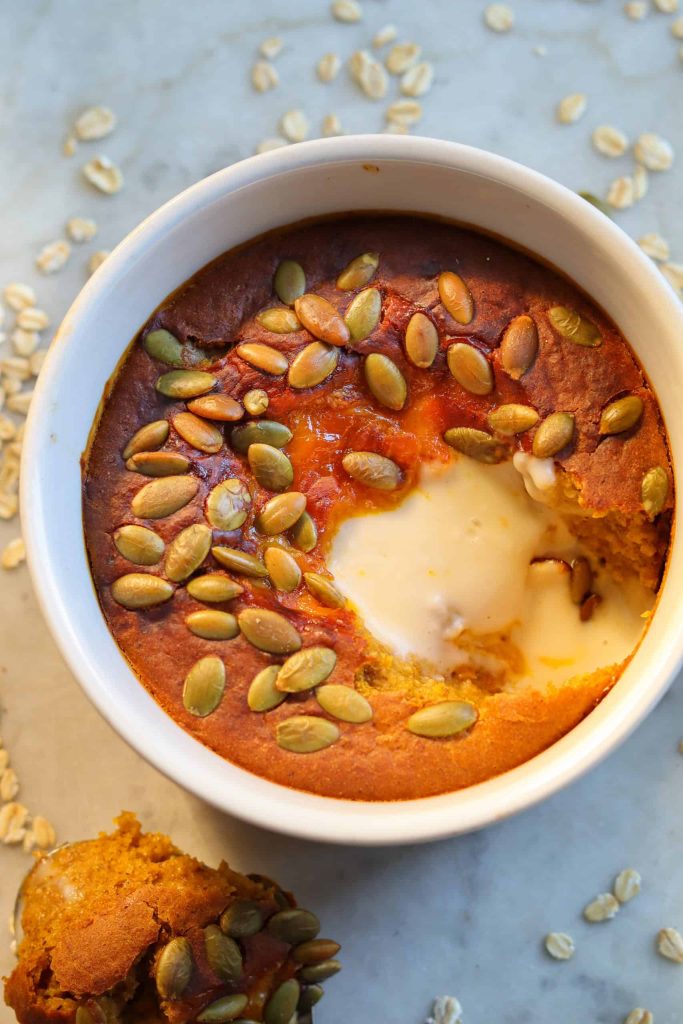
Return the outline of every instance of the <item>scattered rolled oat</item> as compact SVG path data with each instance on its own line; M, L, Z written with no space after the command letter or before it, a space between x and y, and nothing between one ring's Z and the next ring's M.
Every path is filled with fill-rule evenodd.
M94 106L86 110L79 116L74 125L74 131L77 138L82 141L91 141L100 139L109 135L115 128L117 121L116 115L109 108L102 106Z
M624 11L627 17L632 20L639 21L644 19L648 13L649 5L647 0L629 0L624 6Z
M683 299L683 263L665 262L659 267L662 273L670 284L679 295Z
M10 802L0 808L0 840L7 845L14 845L22 842L26 831L25 827L29 816L27 808L17 802Z
M22 309L35 306L37 300L35 292L31 286L19 283L11 283L4 288L3 295L4 300L9 307L16 312L20 312Z
M12 440L16 434L16 427L14 421L2 413L0 413L0 442L6 442Z
M377 31L372 41L373 47L377 49L381 48L396 39L398 34L397 28L392 24L387 24Z
M668 259L670 254L670 249L669 244L665 238L656 232L652 232L643 236L638 240L638 244L645 253L653 259L659 261L664 261Z
M264 39L260 45L259 50L262 56L268 60L276 58L282 50L284 44L282 38L276 36Z
M397 100L388 107L385 113L386 122L390 123L393 122L408 125L416 124L422 117L423 112L421 104L415 100L406 99L404 100Z
M653 1014L648 1010L639 1007L632 1010L624 1020L624 1024L653 1024L654 1020Z
M87 267L89 275L94 274L97 269L103 264L110 254L109 250L98 250L93 252L89 258Z
M653 132L648 132L640 135L634 146L634 156L638 162L651 171L666 171L672 166L674 159L674 152L672 146L667 140Z
M25 552L24 543L21 537L17 537L10 541L4 548L0 557L0 563L4 569L9 570L17 568L25 559Z
M625 134L619 129L609 125L603 125L596 127L592 134L592 142L595 149L603 155L612 158L620 157L626 150L628 146L628 140Z
M401 80L401 92L405 95L414 98L421 96L428 92L433 83L434 71L433 65L429 62L424 61L415 65L404 74Z
M78 146L77 141L73 135L69 134L65 139L62 148L63 155L67 157L72 157L76 153Z
M259 154L269 152L283 147L288 145L288 141L280 136L276 136L272 137L267 137L257 144L255 152Z
M279 76L275 66L265 60L258 60L253 65L251 71L251 82L253 87L257 92L264 93L269 90L275 88L279 83Z
M677 12L679 8L679 0L653 0L655 8L662 13L669 14Z
M334 0L331 6L331 12L334 18L339 21L345 23L354 23L360 21L363 15L361 4L356 0Z
M0 776L0 801L7 802L14 800L19 791L19 780L13 768L9 767L4 770Z
M30 370L27 358L18 356L4 357L0 362L0 371L7 377L13 377L21 381L29 380L30 374Z
M670 30L673 36L677 39L683 39L683 15L673 21L670 26Z
M628 176L621 176L613 181L610 186L607 195L607 202L616 209L625 209L633 206L636 198L634 181L632 177Z
M657 949L660 955L679 964L683 964L683 937L677 929L672 927L667 927L660 930L657 935Z
M33 818L32 824L32 828L35 844L42 849L49 849L55 846L56 836L55 830L51 823L44 817L38 815Z
M97 225L95 221L89 218L79 217L73 217L68 220L66 224L66 228L68 236L73 242L80 243L89 241L93 239L97 232Z
M87 162L82 168L83 174L88 182L105 194L110 195L118 193L123 186L124 181L122 172L107 156L98 156Z
M324 137L332 137L341 135L343 132L340 120L336 113L330 113L324 117L322 124L322 133Z
M574 955L575 949L575 945L571 936L565 933L557 932L551 932L545 938L545 947L550 956L559 960L568 960Z
M620 904L612 893L601 893L584 908L583 914L585 919L592 923L597 923L612 919L619 910Z
M385 66L390 73L396 75L402 75L417 62L422 52L422 48L419 44L411 43L401 43L392 47L385 60Z
M363 91L368 98L374 100L382 99L386 94L388 87L388 80L386 72L382 64L374 60L370 60L364 63L359 73L357 81Z
M47 354L47 349L41 349L34 352L29 358L29 368L32 376L37 377L41 370Z
M58 240L43 247L35 261L37 268L42 272L46 274L51 274L57 272L63 268L69 258L71 251L71 245L66 241L62 240Z
M431 1014L427 1019L425 1024L462 1024L463 1012L461 1004L455 997L449 996L440 996L435 999L432 1008Z
M387 122L383 132L387 134L391 134L408 135L410 132L410 126L404 122L389 119Z
M487 6L484 11L484 20L488 28L496 32L502 33L507 32L511 29L514 23L514 12L507 4L499 3L492 3Z
M42 310L35 307L26 307L17 314L17 323L20 328L31 331L41 331L49 326L49 316Z
M8 521L15 517L18 511L18 499L16 495L2 492L0 492L0 519Z
M565 124L575 123L582 117L586 110L587 106L587 98L586 94L580 93L574 93L566 96L558 103L556 110L556 115L558 122Z
M634 191L634 197L636 201L642 199L647 193L649 185L649 179L647 170L643 166L637 165L633 173Z
M640 892L641 886L641 877L638 871L634 869L628 868L621 871L617 876L614 883L613 890L614 895L621 904L629 902Z
M37 331L30 330L26 330L22 328L16 328L11 335L11 340L14 352L21 357L28 358L34 353L38 346L39 342L39 336Z
M7 402L7 408L11 411L23 415L27 415L33 396L33 390L30 391L17 393L8 397Z
M316 65L316 71L318 79L324 83L328 83L334 80L337 76L341 67L341 58L335 53L330 52L322 56L318 61Z
M303 141L307 138L309 130L309 125L308 120L304 112L299 109L292 109L284 114L281 119L280 128L283 136L291 142L299 142Z

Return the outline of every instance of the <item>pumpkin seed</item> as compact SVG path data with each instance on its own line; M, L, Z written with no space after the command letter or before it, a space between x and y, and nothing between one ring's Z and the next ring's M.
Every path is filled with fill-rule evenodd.
M183 692L183 704L186 710L196 717L205 717L212 713L217 708L221 701L225 690L225 667L221 659L215 656L207 656L198 660L189 671L185 678Z
M223 438L221 431L215 426L189 412L182 412L173 417L172 424L177 433L189 444L201 451L211 454L215 454L222 448Z
M293 435L290 429L285 425L276 421L268 420L263 420L256 422L251 422L239 427L234 428L231 434L230 441L232 448L239 453L246 455L250 446L255 443L266 444L279 449L285 447L291 440Z
M601 333L594 323L571 308L561 306L551 307L548 313L551 324L560 335L573 343L583 347L597 347L601 345L602 341Z
M121 555L129 561L139 565L154 565L160 561L165 549L164 541L153 530L140 526L131 524L122 526L115 531L113 535L114 544Z
M167 397L177 399L188 399L197 397L211 390L217 383L216 379L212 374L198 370L173 370L161 376L157 381L155 386L157 391Z
M336 955L341 949L340 944L328 939L313 939L302 943L295 947L291 953L293 959L297 962L306 965L317 963L330 959Z
M366 252L352 260L340 274L337 279L336 284L338 289L346 291L354 290L365 286L373 278L379 263L379 252Z
M416 312L411 318L407 326L405 334L405 343L406 353L411 363L419 368L429 368L435 360L439 345L439 337L437 329L433 322L423 312Z
M151 357L168 365L180 368L183 364L182 355L183 349L181 344L175 336L165 329L157 329L147 334L143 342L144 348Z
M212 924L204 929L205 948L207 960L211 969L223 982L235 984L241 979L243 972L243 964L241 951L235 940L223 933L218 925Z
M253 679L250 685L247 696L247 702L250 709L255 712L266 712L280 705L286 698L286 694L277 689L275 683L280 669L280 665L270 665L259 672Z
M244 394L243 399L244 408L250 415L257 416L262 415L267 409L269 405L269 398L267 392L261 389L252 389Z
M169 582L159 577L144 573L131 573L120 577L111 584L111 595L116 602L128 610L135 610L149 608L169 600L173 594L173 588Z
M454 427L447 430L443 436L445 442L451 447L463 454L485 464L495 464L504 460L508 451L506 447L487 432L468 427Z
M301 323L318 340L339 346L346 344L350 338L350 333L348 328L337 309L326 299L319 295L312 293L306 293L295 300L294 309Z
M274 376L280 376L285 373L288 367L288 362L284 354L266 344L251 343L238 346L236 352L242 359L250 365ZM290 310L285 311L293 316Z
M328 747L337 741L340 735L338 727L333 723L323 718L305 715L290 717L276 726L276 741L281 748L290 752L302 754L316 752Z
M289 693L297 693L314 688L328 678L334 669L337 659L335 651L330 648L322 646L313 646L299 651L288 658L281 667L276 682L277 689L282 692Z
M593 575L590 564L587 558L580 556L571 561L569 585L571 601L577 605L581 605L590 592L593 581Z
M315 964L306 966L301 970L300 975L301 979L307 982L321 982L330 978L341 970L343 966L336 960L332 959Z
M268 575L267 570L259 558L244 551L226 546L214 546L211 550L214 557L223 566L242 575L255 578L264 578Z
M139 453L156 450L164 444L168 437L170 428L167 420L161 419L149 423L141 427L131 438L124 449L122 454L124 461Z
M316 938L320 930L320 922L316 915L310 911L300 908L292 908L275 913L269 920L266 927L268 933L281 941L291 945L296 945Z
M663 467L656 466L646 472L642 479L641 490L641 498L643 507L648 517L652 520L662 511L668 495L669 485L668 475Z
M339 352L337 348L320 342L313 342L300 351L291 363L288 375L288 382L291 387L298 390L314 387L326 380L335 370L339 361Z
M302 575L300 567L292 555L287 551L279 547L274 546L266 549L264 556L264 561L271 580L275 588L286 593L290 593L296 589L301 581Z
M407 397L407 384L403 375L394 362L387 356L377 353L372 353L365 358L364 369L366 381L371 392L377 401L385 407L398 412L404 407Z
M188 410L196 415L206 419L224 422L233 422L242 418L244 411L239 402L225 394L208 394L197 398L187 403Z
M633 395L629 395L610 403L605 407L601 416L599 429L602 435L615 435L629 430L639 422L643 413L643 403L640 397Z
M287 306L292 306L297 298L304 294L306 284L305 273L300 264L295 261L287 259L282 261L278 266L274 278L274 290L280 300Z
M540 416L534 408L521 404L511 403L502 405L490 412L487 417L488 425L498 433L508 436L519 434L536 425Z
M264 443L250 444L247 455L250 467L257 481L262 487L274 491L283 491L290 486L293 480L293 467L288 457L280 450Z
M146 519L155 519L164 518L174 513L189 503L196 496L199 486L198 480L192 476L171 476L154 480L143 486L132 499L131 506L134 515L139 518Z
M206 513L209 523L218 530L230 531L238 529L246 520L251 502L251 496L245 484L237 478L230 478L213 487L208 496L206 506Z
M447 351L447 362L450 373L463 388L474 395L486 395L492 391L494 385L492 369L484 354L473 346L466 343L459 342L450 345Z
M346 312L344 319L350 333L351 342L359 342L369 337L379 322L381 311L381 294L377 288L370 288L362 291L353 299Z
M156 988L161 998L172 1000L179 998L185 991L190 981L193 966L192 951L189 941L184 937L174 937L163 949L158 960L155 973Z
M258 933L263 925L263 914L257 902L248 900L237 900L226 909L221 916L219 923L222 932L234 939L250 937Z
M346 602L344 597L334 584L328 579L320 574L313 572L305 572L303 575L306 586L309 591L319 602L328 607L333 608L339 608L344 606Z
M223 641L235 638L240 633L235 616L226 612L210 609L190 613L185 620L187 627L194 635L207 640Z
M223 1022L232 1021L243 1011L248 1002L248 997L243 994L233 994L221 998L208 1005L196 1018L200 1024L223 1024Z
M326 684L317 688L315 696L323 710L339 720L355 724L361 724L371 720L373 716L372 707L365 697L360 694L352 687L335 684Z
M292 544L299 550L308 553L314 549L317 543L318 537L316 524L308 512L304 512L298 521L291 529L289 533Z
M519 380L533 365L537 356L539 348L538 330L534 321L530 316L524 314L516 317L509 323L502 337L500 348L502 366L506 373L514 380Z
M324 995L324 989L319 985L310 985L302 989L298 1005L298 1009L303 1012L309 1011L320 1002Z
M468 287L460 276L452 272L448 271L440 274L438 280L438 290L441 301L446 310L457 323L464 325L469 324L473 318L474 312L474 306L473 299Z
M186 586L187 592L196 600L208 603L223 603L231 600L243 593L244 588L234 580L220 573L208 573L188 581Z
M263 1014L264 1024L290 1024L296 1010L300 992L300 985L296 979L292 978L284 982L278 987L265 1006Z
M297 331L301 329L301 325L294 311L287 307L274 307L261 311L255 318L258 323L267 330L273 333L280 334L285 334ZM242 356L249 362L251 361L248 357ZM266 367L267 372L273 372ZM251 364L258 366L258 363Z
M476 707L468 702L459 700L440 702L423 708L414 713L409 719L407 724L408 730L419 736L430 738L443 738L457 734L469 728L476 722L478 715Z
M168 547L165 562L165 573L169 580L177 583L186 580L201 564L207 556L211 547L212 537L212 530L207 526L200 523L195 523L182 530L173 540Z
M573 439L575 430L575 423L574 416L565 412L554 412L544 419L538 427L534 435L532 447L533 455L539 458L546 458L555 455L567 446Z
M261 510L256 520L257 529L262 533L268 536L279 534L284 532L296 523L305 509L306 505L306 497L303 493L295 491L289 491L278 495L268 500Z
M287 654L299 650L302 642L299 633L285 616L272 610L261 608L247 608L238 614L238 622L242 633L249 642L259 650L272 654Z
M598 594L592 593L587 596L585 600L581 603L579 611L579 617L581 622L586 622L591 620L595 611L603 599Z
M140 452L134 455L126 461L126 467L129 471L152 477L159 477L182 474L188 472L191 466L190 461L187 457L177 452L163 451L155 452Z
M401 484L401 472L398 466L392 460L378 454L370 452L350 452L342 459L342 465L347 474L356 481L372 488L382 490L394 490Z

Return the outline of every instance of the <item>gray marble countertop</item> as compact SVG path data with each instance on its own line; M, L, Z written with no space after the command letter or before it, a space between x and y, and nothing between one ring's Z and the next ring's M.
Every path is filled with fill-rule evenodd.
M649 129L664 134L683 155L683 66L667 15L652 10L641 23L626 19L619 0L511 0L517 21L511 33L497 36L482 24L483 0L364 0L365 21L344 26L330 20L326 0L238 2L234 0L165 1L4 0L0 47L3 153L0 169L0 286L15 279L35 285L42 305L57 323L85 279L87 255L96 248L111 248L144 216L189 183L252 152L259 139L276 133L279 115L293 106L306 110L316 135L323 115L335 110L346 131L381 131L384 104L366 101L344 73L327 87L316 82L313 64L327 50L347 57L387 21L398 25L402 39L420 41L437 72L419 131L488 148L533 166L575 188L604 194L611 179L632 169L631 157L609 161L590 148L590 131L600 123L617 124L632 138ZM88 705L47 635L24 567L0 576L0 731L21 781L20 800L53 821L62 840L105 829L121 807L137 810L145 826L170 832L179 844L212 862L226 856L236 867L273 874L319 912L326 932L343 942L344 973L331 982L316 1019L323 1024L422 1024L434 995L452 992L463 1003L466 1024L618 1024L635 1005L651 1009L658 1024L683 1022L683 968L658 957L653 940L660 926L683 926L683 817L680 812L683 777L683 690L679 681L631 739L600 768L541 806L479 834L420 847L365 850L325 846L277 837L221 815L174 786L130 750ZM647 198L617 219L631 235L660 230L670 240L673 259L683 260L682 174L676 165L668 174L652 175ZM91 215L100 224L97 240L75 250L68 267L53 277L40 277L33 264L39 247L63 235L66 218ZM643 873L643 892L611 922L591 926L581 919L581 908L626 865ZM120 127L104 142L86 145L70 160L61 155L62 140L77 113L92 103L105 103L118 113ZM249 69L264 36L283 36L279 89L258 96L249 85ZM127 186L117 198L98 195L82 182L79 166L100 151L122 166ZM16 848L0 848L0 919L4 921L29 858ZM577 955L568 963L553 962L543 951L542 938L548 930L567 930L576 938ZM579 123L563 127L553 120L556 101L576 90L588 94L588 111ZM0 548L18 532L17 521L0 524ZM0 943L0 974L11 969L11 956ZM3 1006L0 1024L14 1018Z

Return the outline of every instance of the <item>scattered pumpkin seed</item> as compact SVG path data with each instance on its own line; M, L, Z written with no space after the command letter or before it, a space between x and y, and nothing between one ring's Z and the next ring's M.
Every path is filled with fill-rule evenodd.
M217 383L216 379L212 374L198 370L174 370L160 376L155 385L157 391L166 397L177 399L188 399L200 396L211 390Z
M438 290L441 301L446 310L457 323L465 325L470 323L474 315L474 305L472 296L468 287L462 278L453 272L448 271L440 274L438 280Z
M443 436L445 442L451 447L463 454L485 464L495 464L504 460L508 452L508 448L487 432L468 427L455 427L447 429Z
M602 412L599 429L602 435L615 435L629 430L639 422L643 413L643 403L641 398L635 395L629 395L608 404Z
M247 702L250 709L255 712L266 712L280 705L286 698L286 694L278 689L275 684L280 669L280 665L270 665L260 671L253 679L250 685L247 696Z
M257 416L261 415L268 409L269 403L269 398L267 392L262 389L252 389L244 394L243 399L244 408L250 415Z
M498 433L508 436L519 434L538 424L539 415L533 407L515 403L508 403L500 406L489 413L487 419L489 426Z
M573 343L583 347L599 347L602 342L602 336L596 325L587 318L582 316L576 311L570 308L562 306L554 306L547 312L552 325L560 335Z
M271 536L285 532L297 522L306 507L306 497L303 493L295 491L289 491L277 495L266 502L256 519L256 525L258 530L267 536Z
M500 347L502 367L512 379L519 380L533 365L536 359L539 348L538 330L534 321L530 316L523 314L512 319L504 331Z
M187 403L188 410L196 415L206 419L224 422L234 422L242 418L244 411L239 402L224 394L207 394L192 400Z
M287 306L293 306L296 299L303 295L306 285L305 273L300 264L295 261L287 259L280 262L274 275L274 290L280 300Z
M199 486L199 481L193 476L173 476L156 479L144 485L134 496L131 503L133 514L137 517L143 519L155 519L164 518L174 513L189 503L196 496Z
M281 547L273 546L267 548L264 554L264 562L274 587L282 592L291 593L299 586L302 576L301 569L292 555Z
M282 307L274 307L261 311L256 317L257 322L268 331L278 334L285 334L294 332L301 329L301 325L294 311L287 306ZM252 362L248 357L242 356L249 362ZM265 368L268 373L272 371ZM251 365L258 365L256 362Z
M185 677L183 692L183 704L186 710L196 717L205 717L212 713L217 708L221 701L225 690L225 667L221 659L213 655L201 658L194 664Z
M187 592L196 600L206 603L223 603L231 600L243 593L244 588L231 578L220 573L208 573L188 581L186 586Z
M137 525L130 524L119 527L113 534L113 541L120 554L129 561L138 565L153 565L158 563L163 555L165 547L164 541L153 530Z
M238 622L242 633L249 642L259 650L272 654L287 654L297 651L301 648L302 641L300 635L288 619L280 613L265 608L247 608L238 614Z
M357 294L347 309L344 319L350 333L351 342L359 342L369 337L379 322L381 311L381 292L376 288L367 288Z
M263 914L258 903L250 900L238 900L233 903L222 913L219 923L222 932L234 939L250 937L258 933L263 925Z
M144 573L131 573L120 577L111 584L111 592L113 599L120 605L129 610L145 609L162 603L170 599L173 595L173 588L169 582L159 577Z
M328 960L335 956L340 951L341 947L338 943L328 939L313 939L302 943L295 947L291 953L293 959L297 962L306 965L317 963Z
M241 979L243 972L243 964L241 951L235 940L223 933L218 925L212 924L204 928L205 949L208 963L213 973L225 983L236 984Z
M364 365L364 372L367 384L374 397L381 405L394 411L399 411L404 407L407 397L407 383L401 371L389 357L379 353L372 353L365 358Z
M173 417L172 424L177 433L189 444L201 451L211 454L217 453L223 445L223 436L220 430L213 424L204 420L189 412L182 412Z
M571 561L569 586L570 588L570 596L573 603L580 606L591 591L593 580L593 573L588 559L583 556L580 556Z
M352 260L340 274L337 279L336 284L338 289L348 291L361 288L368 284L376 272L379 262L379 252L366 252Z
M262 420L255 422L251 422L233 429L230 438L231 445L236 452L246 455L250 446L255 443L266 444L279 449L285 447L293 437L292 432L286 425L272 420Z
M308 345L297 354L290 366L288 376L288 382L291 387L298 390L314 387L326 380L335 370L339 361L339 350L335 347L318 341Z
M298 521L290 530L289 534L292 544L299 550L307 554L314 549L317 543L318 537L316 524L308 512L304 512Z
M410 717L407 724L408 730L419 736L430 738L442 738L455 735L469 728L477 721L478 713L475 706L465 701L454 700L441 702L421 708Z
M281 941L291 945L296 945L316 938L320 930L320 923L317 917L313 912L300 908L291 908L279 912L273 915L269 920L266 927L268 933Z
M207 556L211 547L212 537L212 532L209 527L201 523L195 523L182 530L170 543L167 550L164 569L169 580L178 583L187 579L201 564Z
M327 748L338 740L340 735L338 727L333 723L323 718L305 715L290 717L276 726L276 741L281 748L294 753L312 753Z
M447 351L447 362L450 373L461 386L470 393L477 395L486 395L492 391L494 385L492 369L485 355L479 350L470 344L459 342L450 345Z
M663 467L655 466L646 472L642 479L641 490L641 497L643 508L652 521L663 509L668 495L669 485L668 475Z
M333 717L345 722L356 724L361 724L371 720L373 716L373 710L368 700L352 687L335 684L326 684L317 688L315 695L322 709Z
M305 584L310 593L321 603L326 606L332 608L339 608L344 606L346 602L344 597L331 580L316 572L305 572L303 576Z
M544 419L538 427L534 435L532 447L533 455L539 458L547 458L555 455L567 446L573 439L575 430L575 421L573 415L565 412L554 412Z
M161 998L171 1000L178 999L185 991L190 981L193 965L192 951L189 941L184 937L174 937L162 950L156 966L155 977L156 987Z
M157 329L147 334L143 342L144 348L151 357L170 366L179 367L183 366L182 354L183 350L182 345L175 336L165 329Z
M190 613L184 620L188 628L194 635L203 639L221 641L233 639L239 634L239 628L235 616L226 612L210 609L206 609Z
M167 451L158 451L154 452L139 452L129 458L126 462L126 467L129 471L152 477L160 477L183 474L188 472L191 465L189 459L180 453Z
M256 578L264 578L268 575L267 570L259 558L239 549L220 545L212 547L211 551L215 559L223 566L241 575Z
M350 452L342 459L342 465L345 471L350 477L358 482L370 487L381 490L394 490L401 484L401 472L398 466L392 460L373 452Z
M290 486L293 480L293 467L286 454L268 444L260 443L250 444L247 455L250 467L258 483L263 487L272 491L283 491Z
M170 428L167 420L161 419L146 424L137 430L127 444L122 453L123 459L127 460L138 453L157 450L164 444L168 437Z
M304 1012L310 1011L314 1006L318 1004L325 994L322 986L313 984L302 989L298 1006L299 1011Z
M206 514L210 525L219 530L230 531L238 529L246 520L251 502L251 496L245 484L237 478L229 478L214 486L208 496L206 504Z
M266 1003L263 1014L264 1024L290 1024L296 1010L300 992L300 985L296 979L291 978L281 984Z
M314 646L299 650L288 658L281 667L276 682L276 686L279 691L286 693L296 693L312 689L328 678L334 669L337 659L335 651L330 648L322 646Z
M288 367L288 362L284 354L268 345L259 343L251 343L238 346L236 352L245 362L254 367L274 376L280 376L286 372ZM282 310L292 316L291 310Z
M306 966L301 970L300 975L301 979L306 982L321 982L330 978L341 970L343 966L336 960L332 959L315 964Z
M408 358L412 364L419 368L430 368L437 355L439 344L438 330L432 321L424 313L417 311L411 318L407 326L405 334L405 347Z
M294 307L296 313L303 326L318 340L339 346L346 344L350 338L350 332L338 310L326 299L319 295L312 293L306 293L295 300Z
M235 1020L248 1004L248 997L243 994L234 994L222 997L208 1005L196 1018L200 1024L222 1024L226 1022Z

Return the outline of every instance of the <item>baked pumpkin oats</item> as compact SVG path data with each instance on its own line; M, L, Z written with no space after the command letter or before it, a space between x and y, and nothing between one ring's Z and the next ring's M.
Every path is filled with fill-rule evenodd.
M135 340L109 389L84 464L84 521L94 582L110 630L143 686L181 727L233 763L276 782L327 796L373 800L409 799L455 790L508 770L545 749L583 719L615 684L645 629L663 573L671 530L673 487L666 437L657 401L626 341L602 311L560 274L493 238L423 218L371 215L303 225L267 236L212 262L161 305Z

